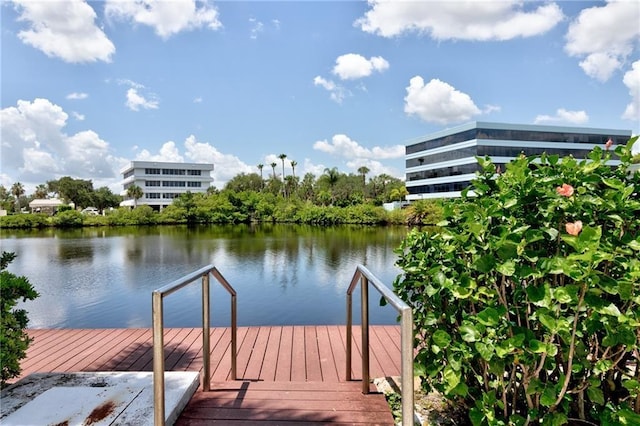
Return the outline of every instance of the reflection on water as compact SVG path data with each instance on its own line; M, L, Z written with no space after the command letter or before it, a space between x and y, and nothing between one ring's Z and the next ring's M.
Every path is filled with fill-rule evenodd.
M341 324L345 322L345 292L358 264L363 264L390 287L399 271L395 266L396 256L393 252L407 232L402 227L317 227L297 225L236 225L230 226L111 228L2 232L2 250L15 252L18 256L8 267L12 273L27 276L41 296L23 305L29 312L30 327L63 327L86 328L121 327L149 327L151 323L151 291L208 264L214 264L238 292L238 321L239 325ZM165 298L165 325L171 327L199 326L201 313L200 286L195 284ZM229 296L212 278L212 325L229 326ZM372 323L395 323L397 314L390 306L380 307L378 294L371 292L370 315ZM356 296L353 308L360 309Z

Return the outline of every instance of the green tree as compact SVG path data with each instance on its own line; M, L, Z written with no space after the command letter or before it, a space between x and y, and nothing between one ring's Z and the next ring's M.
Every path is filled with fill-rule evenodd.
M495 167L488 158L477 158L482 170L459 200L445 203L440 228L426 232L411 231L399 249L399 264L404 273L393 283L396 293L413 307L416 332L416 369L426 390L435 389L468 412L472 425L640 424L640 348L638 331L640 322L640 172L628 173L631 148L637 137L615 150L621 165L610 167L611 153L596 147L585 160L554 156L521 157L508 164L505 171L496 177Z
M137 200L141 198L144 194L142 188L141 188L135 184L131 185L127 188L127 195L128 197L133 199L134 201L134 208L137 207Z
M48 190L47 185L43 184L38 184L40 185L37 185L34 193L34 197L37 199L44 199L48 198Z
M274 180L276 178L276 174L275 169L277 165L277 163L273 162L269 165L272 167L273 172L272 176Z
M21 197L25 194L25 190L23 185L19 182L15 182L12 186L11 189L11 193L15 198L15 211L18 212L20 211L20 197Z
M291 160L290 163L292 170L292 174L295 179L295 168L298 164L297 161L293 160Z
M121 196L112 192L108 187L104 186L94 191L93 197L94 205L97 208L101 211L110 207L117 208L122 200Z
M13 204L11 197L10 191L3 185L0 185L0 209L6 210L10 210Z
M364 190L364 188L366 184L366 176L370 171L370 169L365 166L360 166L357 171L362 177L362 186Z
M255 173L246 174L241 172L226 183L224 189L230 191L236 192L249 191L253 191L260 192L263 186L263 182L262 178Z
M27 310L15 308L19 301L33 300L39 295L26 277L18 276L7 271L8 264L16 258L15 253L3 252L0 258L0 370L0 387L4 387L8 379L16 377L21 373L20 360L26 356L26 351L31 340L25 330L28 324Z
M91 180L74 179L68 176L66 176L56 180L48 181L47 184L50 191L59 194L59 196L67 202L73 202L76 208L82 208L90 206L93 204L93 184Z
M285 197L287 196L285 180L285 165L284 161L287 157L287 155L283 153L278 156L278 158L280 158L282 162L282 172L283 170L282 178L283 186L282 184L283 196Z
M262 189L263 185L264 187L264 183L263 172L264 164L261 163L257 165L257 167L259 170L260 174L261 184L260 188Z

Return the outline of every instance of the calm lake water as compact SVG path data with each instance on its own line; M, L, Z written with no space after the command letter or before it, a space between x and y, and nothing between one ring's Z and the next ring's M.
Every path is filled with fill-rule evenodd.
M151 326L151 292L208 264L215 265L238 293L238 325L344 324L346 315L346 292L358 264L362 264L390 287L400 271L394 266L397 256L394 252L406 234L405 227L318 227L299 225L235 225L225 226L113 228L85 228L77 230L2 231L1 250L15 252L18 256L7 268L13 273L26 276L40 294L40 298L20 305L29 311L30 328L118 328ZM169 327L198 327L201 322L200 281L165 298L165 325ZM230 297L212 278L211 323L216 326L229 326ZM380 307L377 291L370 290L370 320L372 324L391 324L396 322L396 313L390 306ZM359 290L354 302L354 321L359 321Z

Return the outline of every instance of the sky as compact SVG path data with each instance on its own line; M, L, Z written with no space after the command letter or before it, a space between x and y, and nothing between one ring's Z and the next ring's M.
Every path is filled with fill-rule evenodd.
M21 182L29 196L39 184L65 176L92 180L94 188L105 186L120 194L123 167L133 160L214 163L214 185L220 188L238 173L259 173L257 165L262 163L265 178L272 173L271 163L277 163L276 174L282 175L281 154L285 154L285 174L291 174L291 161L295 161L295 176L312 173L319 177L327 167L354 174L361 166L370 169L369 177L383 173L404 179L405 145L423 136L472 121L570 126L632 130L633 135L640 133L640 1L279 1L111 0L88 2L81 0L0 0L1 28L1 125L0 183L9 189L14 182Z

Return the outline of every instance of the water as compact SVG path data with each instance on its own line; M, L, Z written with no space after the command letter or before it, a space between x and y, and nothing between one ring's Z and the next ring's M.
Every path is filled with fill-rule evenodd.
M393 252L407 232L403 227L317 227L298 225L229 226L110 228L85 228L78 230L2 231L1 250L15 252L18 256L7 268L14 274L26 276L41 295L38 299L21 304L29 312L30 328L119 328L151 326L151 292L208 264L215 265L238 293L238 325L278 325L345 324L346 291L358 264L363 264L389 287L400 272L394 265L397 257ZM196 283L165 298L165 327L198 327L201 323L200 284ZM230 297L212 278L211 323L216 326L229 326ZM370 293L370 320L372 324L394 324L398 315L390 306L380 307L378 294L373 289ZM359 318L359 291L354 298L354 320Z

